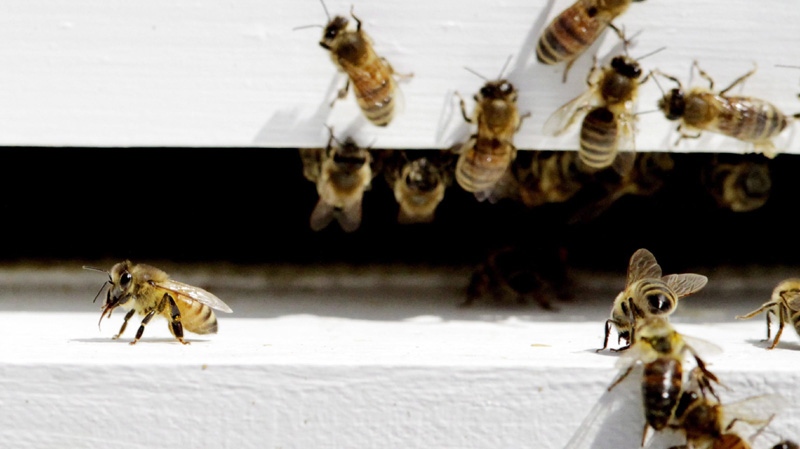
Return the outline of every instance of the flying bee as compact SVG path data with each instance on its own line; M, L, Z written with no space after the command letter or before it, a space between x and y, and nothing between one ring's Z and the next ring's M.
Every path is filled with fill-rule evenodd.
M761 160L745 159L734 162L720 162L716 156L702 173L703 180L707 187L709 192L719 207L731 210L735 212L748 212L759 208L765 204L769 198L772 186L769 165L760 155Z
M521 126L522 121L531 114L520 115L517 106L518 93L509 81L501 78L505 65L498 80L488 80L474 97L476 103L471 116L467 114L465 103L458 93L462 115L466 122L477 125L477 130L458 151L460 155L455 170L457 183L465 190L473 193L481 201L489 197L495 185L506 172L516 156L516 148L513 144L513 137Z
M545 134L558 135L564 133L584 113L580 131L580 145L578 153L581 162L587 170L600 170L611 167L623 176L633 167L635 151L634 108L639 86L649 79L649 74L642 79L642 71L638 61L622 54L613 58L608 66L601 69L595 63L587 78L588 90L556 110L545 123L544 130Z
M778 108L764 100L745 96L729 96L725 94L755 73L755 68L738 78L729 86L718 92L713 91L714 83L710 76L699 68L696 60L692 65L709 84L708 88L695 87L686 92L677 78L658 72L662 76L676 83L678 87L671 90L663 95L657 104L667 119L680 122L677 128L680 135L675 145L685 138L698 138L703 131L710 131L753 144L755 150L770 158L774 157L778 152L772 140L786 128L789 122L789 117L782 113Z
M370 38L362 29L362 22L353 13L352 7L350 15L356 23L356 30L348 29L349 20L342 16L336 16L331 19L323 1L323 7L330 20L324 30L320 46L329 51L333 62L339 70L347 75L348 79L344 87L338 93L337 99L344 99L352 83L357 102L366 118L376 126L388 126L395 114L395 105L399 91L394 78L395 74L392 66L375 52Z
M329 129L330 135L326 149L301 149L300 153L304 166L304 175L311 181L316 183L319 199L310 216L310 226L313 231L323 230L335 218L345 232L353 232L360 226L362 215L362 203L364 191L370 189L373 172L371 165L372 158L369 150L360 147L349 137L343 142L333 145L334 139L333 130Z
M117 339L123 334L130 318L136 313L144 316L134 339L130 344L135 344L140 340L146 326L155 315L161 315L169 320L169 330L181 344L189 344L184 339L184 330L199 334L215 334L219 328L213 309L228 313L233 312L222 300L205 290L173 280L163 270L144 264L134 265L128 260L114 265L108 274L109 280L105 283L98 296L105 290L106 297L98 326L104 317L110 317L113 310L120 307L128 311L119 332L112 338ZM106 271L90 267L83 268L104 272Z
M562 81L566 81L568 70L574 62L587 48L591 46L607 27L612 27L621 37L622 33L611 22L627 10L632 1L643 1L641 0L577 0L574 4L562 11L544 30L539 38L536 51L539 62L550 65L562 62L567 62Z
M791 322L798 334L800 334L800 278L791 278L783 281L778 284L773 291L771 300L765 303L759 308L747 314L735 317L738 319L749 319L763 312L766 312L767 332L766 342L771 339L771 315L777 317L779 324L779 328L771 345L767 349L774 349L778 344L786 322Z
M703 383L710 394L714 394L711 382L719 383L717 377L705 368L705 363L699 356L695 345L718 348L705 341L692 339L691 345L686 337L677 332L664 315L648 317L638 322L635 340L628 351L620 359L618 365L625 368L607 390L610 391L630 374L637 365L643 365L643 377L641 387L646 422L644 428L642 438L642 447L644 445L649 427L659 432L668 426L678 404L684 384L683 375L687 355L691 355L696 363L696 368L703 377Z
M634 334L638 322L651 317L659 317L666 318L676 310L678 299L689 295L698 291L705 286L708 280L705 276L691 273L677 274L662 276L662 269L651 252L643 248L636 251L630 258L627 276L626 288L615 298L610 317L605 324L604 346L598 351L606 349L612 326L616 329L619 341L625 341L625 345L617 350L626 350L636 338Z
M688 386L682 393L674 412L674 423L669 426L679 430L685 434L687 445L682 447L718 449L748 449L752 447L750 441L742 436L735 428L745 425L754 429L756 435L768 425L776 414L787 405L785 400L779 395L770 394L751 397L735 402L723 405L713 396L705 393L703 384L708 382L700 372L696 369L690 372ZM674 447L670 449L678 449L681 447ZM697 377L702 378L698 383Z
M392 188L399 206L398 215L398 222L402 224L417 223L428 223L433 221L436 209L443 199L447 187L452 182L452 178L447 168L449 162L444 155L437 154L429 157L425 156L410 159L406 152L402 152L384 172L387 182Z

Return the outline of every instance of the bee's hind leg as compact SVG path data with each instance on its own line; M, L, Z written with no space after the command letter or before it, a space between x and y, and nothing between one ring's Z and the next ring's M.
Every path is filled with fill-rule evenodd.
M169 294L165 294L163 299L169 305L170 309L170 330L173 335L183 344L189 344L190 342L184 340L183 335L183 328L181 320L181 316L180 311L175 301Z

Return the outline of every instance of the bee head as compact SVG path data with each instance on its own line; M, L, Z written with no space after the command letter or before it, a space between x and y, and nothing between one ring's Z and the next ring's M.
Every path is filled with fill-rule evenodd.
M508 99L512 101L516 101L516 90L512 84L506 80L498 80L496 81L488 81L480 90L479 95L484 99Z
M110 287L107 298L106 307L115 307L128 301L131 296L130 294L133 288L132 262L126 261L115 264L109 273L110 281L109 279Z
M611 67L619 74L632 79L639 79L642 73L641 68L636 60L626 56L615 56L611 62Z
M428 159L421 158L415 160L410 163L405 171L404 181L408 187L414 190L426 192L432 191L439 183L439 173L435 166L429 163Z
M333 48L334 42L337 38L346 28L349 20L342 16L335 16L326 26L323 33L323 37L319 44L324 48L330 50Z
M684 114L686 105L684 96L682 90L679 88L674 88L667 93L663 98L659 100L658 106L664 113L667 119L672 120L679 120Z

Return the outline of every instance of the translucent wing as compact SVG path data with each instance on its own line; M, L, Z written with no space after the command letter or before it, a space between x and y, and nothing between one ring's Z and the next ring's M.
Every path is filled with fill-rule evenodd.
M627 279L627 285L631 285L635 281L646 278L660 278L662 274L661 268L656 261L655 256L648 250L643 248L636 251L632 256L630 260Z
M630 114L626 113L618 115L619 133L617 143L617 155L612 164L612 168L623 177L628 175L633 168L636 154L635 137L633 122L630 118Z
M170 279L156 283L159 287L168 290L175 294L176 298L188 302L196 301L215 309L227 313L231 313L232 309L216 296L206 290L176 281Z
M685 344L695 357L699 357L704 360L708 357L712 357L719 354L723 351L721 347L707 340L697 337L681 334Z
M723 427L726 428L733 423L733 428L737 431L746 430L745 434L751 434L756 433L769 424L773 417L788 407L789 403L784 397L776 394L765 394L742 399L742 400L722 405L723 415Z
M340 211L336 211L334 215L337 219L342 229L346 232L353 232L359 228L362 218L362 199L358 198L344 207Z
M696 292L703 288L708 283L708 278L702 275L690 273L684 274L674 274L663 276L662 280L671 288L678 297L684 297Z
M590 108L598 105L599 101L596 89L590 88L580 95L560 107L552 114L548 118L543 127L544 134L557 136L563 133L574 124L583 113L587 112Z

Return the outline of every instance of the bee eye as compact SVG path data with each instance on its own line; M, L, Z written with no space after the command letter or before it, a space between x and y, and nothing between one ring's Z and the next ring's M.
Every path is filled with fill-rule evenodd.
M650 308L652 313L662 313L667 311L672 308L672 303L662 292L657 294L653 294L646 297L648 304Z
M128 272L126 272L121 275L120 280L120 285L121 287L125 287L130 283L132 279L132 275Z

